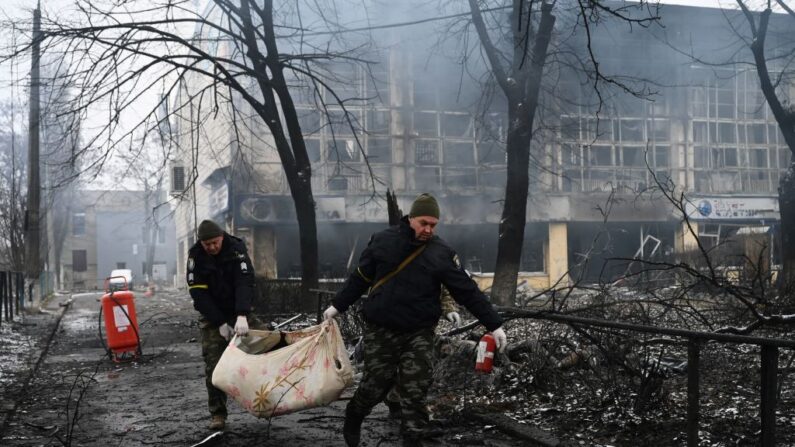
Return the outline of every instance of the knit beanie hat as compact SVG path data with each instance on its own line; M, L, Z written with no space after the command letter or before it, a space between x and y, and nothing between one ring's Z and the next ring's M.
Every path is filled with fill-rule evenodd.
M221 227L212 220L203 220L198 227L197 235L199 240L203 241L217 237L223 235L223 231Z
M431 195L427 193L422 193L413 202L409 213L409 217L426 216L434 217L438 219L440 215L440 208L435 198Z

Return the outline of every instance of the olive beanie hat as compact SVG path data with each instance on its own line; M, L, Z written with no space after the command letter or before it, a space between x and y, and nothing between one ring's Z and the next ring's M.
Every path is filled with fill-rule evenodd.
M427 193L422 193L413 202L409 213L409 217L426 216L434 217L438 219L440 215L440 208L435 198L431 195Z
M204 220L198 225L197 235L199 240L203 241L217 237L223 235L223 231L221 227L212 220Z

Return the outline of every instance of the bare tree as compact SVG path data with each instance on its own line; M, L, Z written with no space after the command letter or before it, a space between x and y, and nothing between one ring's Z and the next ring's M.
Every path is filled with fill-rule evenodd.
M16 128L16 124L14 107L10 103L0 105L0 149L0 204L0 258L0 264L15 271L24 271L25 264L24 255L24 233L22 225L26 200L24 171L27 163L25 147L26 135Z
M776 75L771 74L771 62L781 67L790 67L793 61L792 51L784 52L785 57L777 56L771 57L766 54L766 44L772 12L772 0L767 0L765 7L760 13L751 12L747 1L736 0L748 23L750 36L743 39L750 49L762 92L792 155L791 160L795 160L795 104L787 102L783 94L790 84L795 83L792 70L782 69ZM791 162L786 174L782 176L779 185L779 206L781 217L781 239L782 269L780 273L779 282L783 293L790 293L795 285L795 166ZM795 26L795 12L782 0L774 0L791 18L789 29Z
M506 146L507 158L507 177L502 216L500 221L498 251L492 295L495 302L505 305L513 304L522 254L528 197L531 144L537 127L535 122L544 80L547 57L554 39L555 13L556 7L561 13L575 16L574 24L584 29L585 38L579 42L585 48L579 48L579 64L592 84L601 103L601 84L614 86L628 93L640 96L644 93L601 71L591 46L591 27L606 15L627 23L647 26L657 19L654 11L635 17L627 11L634 8L643 11L647 6L647 2L632 4L578 0L568 12L556 2L513 0L508 7L502 2L491 3L477 0L469 0L472 21L495 82L507 101L508 126ZM500 18L505 10L509 10L510 24ZM492 15L492 20L487 20L485 13ZM555 48L555 52L563 52L563 48ZM559 57L558 63L565 64Z
M170 115L189 116L190 141L198 142L201 123L222 113L230 115L229 126L235 136L228 144L236 153L233 169L251 170L249 149L253 143L240 136L245 129L267 127L268 140L278 154L294 204L299 228L302 271L302 294L308 303L312 295L307 291L318 286L318 249L311 165L291 90L297 78L314 94L324 88L345 111L344 99L336 95L326 81L328 73L318 67L323 62L339 58L355 63L361 62L349 52L333 52L325 37L313 44L301 22L302 17L312 16L316 26L334 27L330 11L337 11L333 2L316 2L300 10L299 5L268 0L213 0L204 11L192 11L188 2L158 1L140 1L110 2L75 0L79 15L73 20L45 17L43 28L46 49L59 51L76 64L62 74L82 87L73 105L73 110L84 115L102 104L107 110L107 119L73 155L86 160L80 172L95 176L113 155L129 147L136 130L146 125L147 117L133 123L123 119L124 112L152 87L162 88L166 98L180 98L170 109ZM176 94L187 79L202 79L201 87L183 96ZM194 160L189 181L195 183L197 170ZM26 48L15 48L11 56L23 55ZM153 116L160 104L151 108L145 116ZM345 119L350 126L357 124L345 112ZM230 51L216 51L221 43ZM186 150L193 152L197 147L192 144Z

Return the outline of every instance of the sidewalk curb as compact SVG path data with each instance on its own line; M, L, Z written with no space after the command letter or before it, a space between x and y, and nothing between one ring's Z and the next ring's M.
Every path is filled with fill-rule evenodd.
M60 326L61 320L72 304L72 299L68 299L65 303L61 304L61 310L44 344L39 353L38 359L23 382L22 389L26 390L38 371L40 366L48 351L52 341ZM20 397L15 399L13 407L7 412L0 428L0 440L4 438L7 429L17 410L20 405L21 401L24 397Z

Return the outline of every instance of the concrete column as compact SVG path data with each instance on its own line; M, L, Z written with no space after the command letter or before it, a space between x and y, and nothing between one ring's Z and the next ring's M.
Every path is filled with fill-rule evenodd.
M407 158L412 148L409 132L411 125L411 109L413 102L413 84L411 78L411 71L410 58L398 48L392 48L389 53L389 100L391 119L390 132L392 143L391 188L396 191L403 191L410 189L409 180L411 173L407 172L408 163L414 161Z
M697 239L698 229L698 223L696 222L690 221L690 227L693 229L688 228L688 224L683 221L677 229L675 237L675 252L678 254L685 253L697 249L698 245Z
M558 287L562 286L566 286L570 284L570 279L568 276L568 255L567 232L567 223L563 222L550 222L548 225L548 238L547 263L546 267L549 278L549 283L550 287L557 285Z
M267 226L256 226L254 229L252 261L257 275L269 279L273 279L277 277L277 248L275 231L273 227Z

